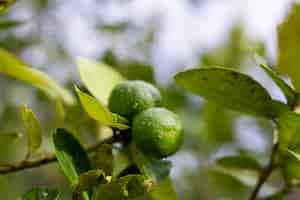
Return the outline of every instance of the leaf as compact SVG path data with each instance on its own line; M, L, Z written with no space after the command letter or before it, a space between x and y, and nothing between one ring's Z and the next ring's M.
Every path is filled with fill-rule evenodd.
M5 30L13 29L14 28L18 27L24 24L26 22L19 20L0 20L0 31Z
M42 141L42 132L40 123L36 116L31 109L27 108L26 105L22 105L21 108L22 118L25 129L26 130L27 140L28 153L27 156L29 156L33 153L37 151L41 145Z
M77 59L77 64L81 79L92 95L96 97L102 104L107 105L108 99L111 92L115 85L123 81L124 79L119 72L116 71L107 65L106 65L102 63L98 63L84 58L81 58Z
M151 199L154 200L175 200L177 199L177 195L173 185L172 181L170 177L168 177L156 186L152 192L150 192Z
M57 190L51 189L39 188L37 188L30 191L23 195L21 199L24 200L59 200L60 196L60 194Z
M225 168L240 169L249 170L260 171L261 169L261 168L260 164L256 160L249 156L245 156L240 155L236 156L228 156L221 158L216 161L216 164L220 166Z
M298 54L300 50L300 40L299 36L300 26L300 4L294 3L288 15L285 19L282 24L279 25L278 30L278 54L277 65L282 73L289 75L295 87L299 91L300 89L300 67L299 69L300 62L300 58Z
M110 144L104 144L102 145L101 145L95 154L93 158L93 168L98 169L100 169L104 171L104 173L110 176L112 175L113 167L113 162L112 145Z
M132 160L130 158L130 153L129 153L127 148L122 148L120 151L116 152L115 153L113 159L114 157L113 164L113 170L112 177L118 177L121 173L132 165Z
M3 0L1 1L0 2L0 15L4 13L11 5L15 3L16 0Z
M230 169L221 167L217 167L212 170L216 170L219 173L221 173L227 176L229 176L233 178L238 181L245 186L252 188L255 187L256 183L257 183L259 174L257 171L249 170L244 170ZM276 191L277 190L270 185L266 183L265 183L260 191L266 195L270 195L275 193Z
M300 154L297 153L289 149L286 150L287 152L288 153L298 161L300 162Z
M70 133L63 129L59 129L54 133L53 137L53 141L54 143L56 156L59 164L66 177L67 177L70 182L72 186L76 186L79 182L79 175L91 169L89 159L87 154L76 138Z
M278 134L279 132L279 143L280 147L284 149L287 148L292 148L292 149L300 145L300 137L299 133L300 129L300 115L294 112L287 112L280 116L278 121L279 125Z
M102 24L98 26L97 25L97 29L99 29L106 32L113 33L121 33L128 29L128 28L130 24L127 22L122 22L124 23L110 24Z
M104 184L105 182L105 173L101 170L97 169L93 169L95 170L92 170L82 173L79 178L79 182L76 186L74 190L72 196L73 194L72 199L74 200L76 199L81 200L82 195L86 195L88 193L84 194L84 192L88 192L88 190L92 189L93 186L95 186L103 181Z
M19 133L11 132L13 133L0 133L0 143L1 145L5 145L10 144L16 141L16 140L21 138L23 136Z
M147 192L152 189L152 183L148 181L147 180L144 176L138 175L129 175L120 178L111 182L107 184L100 184L95 194L92 199L95 200L124 200L133 199L140 196L144 195Z
M154 72L152 66L135 60L126 60L119 63L118 70L123 76L130 80L143 80L147 82L153 83L154 81Z
M287 200L288 198L286 193L284 192L279 192L273 195L268 196L263 198L258 199L260 200Z
M59 98L57 98L55 102L55 110L57 123L59 127L63 127L64 125L65 120L66 116L66 114L64 106L62 100Z
M289 104L292 108L294 106L297 100L297 92L292 89L288 84L283 81L275 71L268 66L266 60L265 62L263 58L257 56L257 61L259 64L259 65L272 80L273 80L283 93L288 102L288 106Z
M134 162L137 166L143 175L148 176L146 177L150 178L156 183L160 182L169 177L170 169L172 165L170 161L164 160L157 160L149 157L142 152L137 149L136 145L132 143L130 147L131 149L131 155Z
M42 90L47 93L50 97L56 98L57 96L61 97L64 102L69 105L73 105L75 103L75 99L71 93L58 85L56 82L51 79L44 73L35 69L29 67L16 57L5 50L1 48L0 49L0 73L2 73L12 77L30 84Z
M129 122L124 118L114 113L112 113L100 102L93 97L83 92L79 89L76 87L75 89L83 107L90 117L96 120L104 125L120 129L120 130L124 130L129 128L125 123Z
M298 184L300 179L300 158L299 149L293 149L295 150L287 149L281 149L282 152L287 154L287 155L282 161L281 167L282 173L286 181L291 184Z
M184 88L196 94L229 108L243 112L267 117L270 118L275 118L282 112L288 109L287 106L281 103L273 101L267 91L256 81L247 75L222 67L204 67L193 69L178 73L175 77L176 82Z

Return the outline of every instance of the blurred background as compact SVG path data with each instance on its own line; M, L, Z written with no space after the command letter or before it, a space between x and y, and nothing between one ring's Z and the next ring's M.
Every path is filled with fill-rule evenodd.
M268 89L273 98L285 101L279 90L257 65L252 58L255 53L265 56L271 65L276 62L277 50L277 40L276 29L286 15L293 1L289 0L172 0L50 0L19 0L1 19L22 20L22 26L0 30L0 47L7 49L17 55L30 65L43 71L62 84L71 89L74 82L80 85L79 76L74 61L79 56L100 60L116 68L128 79L142 79L156 84L162 91L165 106L179 114L183 121L185 129L185 146L174 156L169 159L173 161L172 173L179 199L192 200L236 200L246 199L253 185L250 178L237 178L213 168L215 160L225 155L245 154L257 157L262 164L267 163L272 141L272 124L267 120L244 115L226 109L184 91L173 83L173 74L187 68L206 65L220 65L233 68L251 75ZM57 123L53 102L38 90L0 74L0 132L23 131L19 107L22 102L26 102L35 112L42 121L45 137L49 137ZM1 199L16 199L24 192L36 186L58 187L66 191L71 190L55 163L36 169L32 169L8 175L0 175L0 189ZM76 107L69 110L66 126L81 137L87 139L87 135L99 132L94 121L88 118L80 108ZM0 144L0 164L11 163L22 160L25 150L24 140L19 140L12 145ZM52 152L52 147L49 139L44 141L42 152ZM277 174L271 180L272 187L279 188ZM298 199L296 191L290 195L288 199ZM267 188L263 191L266 195L273 188Z

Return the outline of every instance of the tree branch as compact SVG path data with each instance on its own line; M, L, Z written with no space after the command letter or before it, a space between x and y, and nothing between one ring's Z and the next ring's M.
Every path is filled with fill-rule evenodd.
M16 172L21 171L27 169L39 167L43 165L44 165L56 162L57 160L56 156L53 154L51 155L45 156L37 160L33 161L24 161L14 165L4 165L0 166L0 174L7 174ZM91 146L86 149L87 152L93 152L97 150L102 144L110 144L116 141L115 140L114 138L108 138L96 144Z
M276 143L273 147L270 160L268 164L262 171L258 181L249 199L250 200L256 200L260 190L273 171L277 166L275 165L275 161L276 153L278 149L278 143Z

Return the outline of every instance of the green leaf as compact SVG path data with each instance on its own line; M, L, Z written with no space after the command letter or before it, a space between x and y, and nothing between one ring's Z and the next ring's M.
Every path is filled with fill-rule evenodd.
M23 195L22 195L21 199L24 200L59 200L60 198L60 193L56 190L52 189L38 188L37 188L30 191Z
M0 48L0 73L2 73L12 77L30 84L42 90L47 93L50 97L56 98L57 97L61 97L64 102L70 105L74 104L75 103L75 99L71 93L58 85L56 82L51 79L44 73L35 69L29 67L16 57L5 50Z
M172 165L170 161L164 160L157 160L149 157L142 152L137 149L136 145L132 143L130 147L132 159L139 169L143 175L144 175L151 179L156 183L160 182L169 177L170 169Z
M258 62L260 67L264 70L267 75L273 80L283 93L288 102L288 106L289 104L292 108L294 106L297 100L297 92L292 89L294 88L292 88L280 78L278 74L269 67L266 61L262 58L258 56L256 56Z
M237 156L228 156L221 158L216 161L216 164L220 166L225 168L240 169L250 170L259 171L261 170L261 167L257 160L249 156L245 156L239 155Z
M0 15L4 13L11 5L12 7L12 4L14 4L16 0L3 0L1 1L0 2Z
M259 83L247 75L222 67L204 67L193 69L178 73L175 77L177 84L194 93L229 108L243 112L267 117L270 118L275 118L282 112L288 110L287 106L281 103L272 100L266 89L262 87Z
M284 157L283 158L281 168L283 176L284 176L285 180L292 184L298 184L300 181L300 158L299 149L293 149L295 150L287 149L282 149L280 150L288 156Z
M110 144L105 144L101 145L95 154L93 158L93 168L103 170L105 173L106 174L111 176L112 175L113 167L113 162L112 145Z
M238 181L245 186L246 186L250 188L256 187L255 186L258 180L259 174L257 171L249 170L232 169L220 167L217 167L213 169L214 172L214 170L227 176L229 176L233 178ZM275 193L276 193L276 189L272 187L272 186L266 183L265 183L261 190L265 195L271 195Z
M114 113L111 113L103 104L93 97L83 92L79 89L77 87L75 88L80 100L83 107L90 117L96 120L104 125L116 128L123 130L129 128L125 123L129 122L124 118Z
M84 58L80 58L77 60L77 64L81 79L92 95L96 97L102 104L107 105L108 99L111 92L115 85L123 81L124 79L119 72L116 71L107 65L106 65L102 63L98 63Z
M13 132L11 133L0 133L0 143L1 145L5 145L10 144L21 138L23 136L19 133Z
M97 29L99 29L106 32L113 33L121 33L128 29L128 28L130 24L127 22L121 22L123 23L111 24L102 24L98 26L97 25Z
M133 199L140 196L144 195L144 194L152 189L152 185L151 181L148 181L144 176L138 175L129 175L120 178L111 182L107 184L100 184L95 194L92 199L95 200L126 200Z
M66 116L66 112L62 101L60 98L57 98L55 102L55 110L57 123L58 127L63 127L64 125L65 120Z
M278 134L279 132L279 143L280 147L284 149L289 148L293 149L298 146L300 145L300 137L299 133L300 129L300 115L294 112L287 112L280 116L278 121L279 125Z
M16 20L0 20L0 31L5 30L12 29L20 26L24 24L25 23L24 21Z
M287 200L288 198L286 193L284 192L279 192L273 195L268 196L263 198L258 199L260 200Z
M288 153L298 161L300 162L300 154L297 153L289 149L287 149L286 152Z
M70 182L72 186L76 186L79 182L79 175L91 169L89 159L87 154L76 138L70 133L63 129L57 129L53 136L53 141L54 143L56 156L59 164L66 177L67 177Z
M126 169L132 165L132 161L130 157L130 152L129 154L128 148L123 148L119 151L115 152L114 156L113 165L113 172L112 176L114 177L118 177L122 171L123 172Z
M81 200L82 195L85 195L84 192L88 192L89 189L91 192L92 187L97 185L102 182L105 183L105 173L101 170L97 169L93 169L95 170L92 170L82 173L79 178L79 182L76 186L73 192L73 198L71 199L75 200L76 199Z
M27 139L28 152L27 156L29 156L33 153L37 151L41 145L42 141L42 132L40 123L36 116L31 109L27 108L26 105L22 105L21 108L22 118L24 126L26 131Z
M298 54L300 50L300 39L299 35L300 27L300 4L294 3L289 13L289 14L283 22L278 28L278 54L277 65L282 73L289 75L296 89L300 92L300 67L299 69L300 62L300 58Z
M156 185L154 189L150 194L152 200L175 200L177 199L177 195L173 185L172 181L170 177L167 178L157 185Z

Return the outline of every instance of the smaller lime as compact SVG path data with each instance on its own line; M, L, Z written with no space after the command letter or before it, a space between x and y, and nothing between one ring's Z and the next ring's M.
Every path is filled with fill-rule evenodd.
M132 130L132 136L133 140L139 148L147 154L153 157L158 158L163 158L173 154L179 149L183 141L183 128L180 120L178 116L174 113L164 108L151 108L142 112L135 117L133 121Z
M149 83L142 81L125 81L115 86L110 95L109 100L108 106L111 112L116 113L124 117L129 120L132 120L135 115L149 108L153 107L160 106L161 102L161 96L159 90Z

